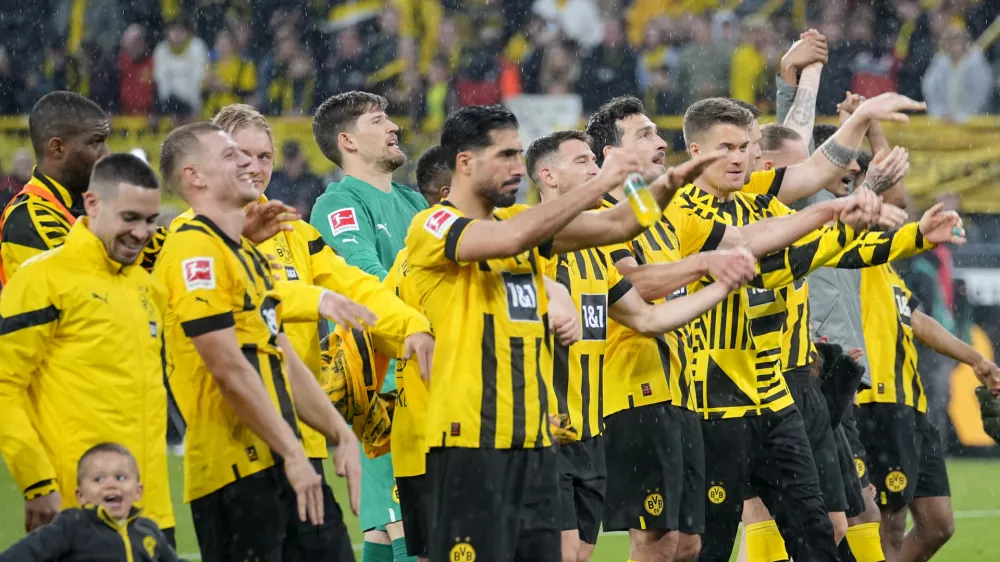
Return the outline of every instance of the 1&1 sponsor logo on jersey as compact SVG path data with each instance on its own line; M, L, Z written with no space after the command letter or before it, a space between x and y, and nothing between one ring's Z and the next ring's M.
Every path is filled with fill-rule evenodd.
M355 208L343 208L332 212L328 216L328 218L333 236L337 236L342 233L352 231L358 231L359 227L357 222Z

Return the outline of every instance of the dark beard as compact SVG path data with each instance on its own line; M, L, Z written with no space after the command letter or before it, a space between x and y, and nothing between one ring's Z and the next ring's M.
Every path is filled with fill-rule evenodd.
M516 203L516 192L512 194L508 194L498 191L486 191L484 194L488 202L495 208L508 208Z

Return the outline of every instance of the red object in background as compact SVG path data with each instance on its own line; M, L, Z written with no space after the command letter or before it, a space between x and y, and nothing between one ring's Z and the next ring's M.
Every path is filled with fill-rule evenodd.
M463 107L474 105L491 105L498 104L504 99L515 97L521 93L521 82L520 71L516 65L501 55L497 60L500 72L499 78L495 81L482 81L465 78L458 78L455 82L455 89L459 105Z
M153 76L153 61L151 56L136 60L131 59L126 53L122 52L119 56L118 62L120 81L120 91L121 115L147 115L154 112L156 90Z
M856 64L856 69L851 81L850 91L868 98L872 98L887 92L895 92L898 88L898 72L902 65L902 61L887 55L877 60L867 58L863 60L857 60L862 64Z

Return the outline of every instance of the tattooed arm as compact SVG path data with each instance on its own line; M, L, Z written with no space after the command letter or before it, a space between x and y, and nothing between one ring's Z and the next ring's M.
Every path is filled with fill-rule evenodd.
M820 147L804 162L787 168L777 198L787 204L812 195L840 178L846 169L856 157L870 122L880 120L907 121L908 117L903 111L919 111L925 108L924 104L895 93L887 93L865 101L828 141Z
M823 67L823 63L814 63L803 69L799 79L794 101L782 124L798 132L808 147L811 143L816 114L816 98L820 82L820 78Z
M897 186L905 190L903 178L909 167L907 152L901 148L893 149L884 133L880 123L876 121L871 121L868 128L867 135L874 157L866 173L864 185L875 193L880 194L893 187ZM866 98L848 91L844 101L837 105L840 124L845 123Z

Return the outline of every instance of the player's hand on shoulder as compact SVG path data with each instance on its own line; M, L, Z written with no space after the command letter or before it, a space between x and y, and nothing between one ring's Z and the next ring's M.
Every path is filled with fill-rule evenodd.
M358 304L339 293L331 291L325 291L320 300L319 311L320 315L340 325L354 329L363 330L376 324L377 316L365 306Z
M280 232L294 230L290 222L301 219L296 209L279 201L271 200L262 204L254 202L249 204L244 210L244 220L243 235L256 244L262 243Z
M341 436L335 448L333 461L335 470L337 475L346 479L348 484L349 498L351 509L355 516L359 515L361 486L361 472L359 447L357 439L351 431L345 431Z
M54 491L48 494L36 497L25 502L25 528L26 532L30 532L51 522L61 512L61 496L58 491Z
M738 247L733 249L709 252L704 254L707 264L708 274L718 282L725 284L732 290L738 289L755 277L756 273L756 259L751 252L744 247Z
M965 231L961 217L955 211L943 211L943 203L937 203L925 212L921 218L918 227L922 235L927 241L937 245L942 244L954 244L961 245L965 243Z

